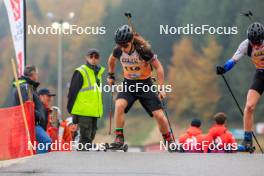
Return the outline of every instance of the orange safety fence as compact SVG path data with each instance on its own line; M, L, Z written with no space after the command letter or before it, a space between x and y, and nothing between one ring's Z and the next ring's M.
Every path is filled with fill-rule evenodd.
M16 158L20 157L29 156L30 154L30 150L28 144L28 140L26 130L23 119L22 111L21 106L13 106L15 107L5 108L0 108L0 160L4 160ZM34 107L34 103L29 101L24 103L25 112L29 130L30 134L31 142L33 144L35 140L35 122Z

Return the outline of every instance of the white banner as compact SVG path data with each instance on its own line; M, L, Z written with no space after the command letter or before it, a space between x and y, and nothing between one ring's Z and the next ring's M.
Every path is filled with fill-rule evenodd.
M17 63L18 65L18 72L20 76L23 74L24 69L25 65L25 61L24 38L24 15L23 11L24 5L24 0L4 0L5 5L7 10L11 32L15 50Z

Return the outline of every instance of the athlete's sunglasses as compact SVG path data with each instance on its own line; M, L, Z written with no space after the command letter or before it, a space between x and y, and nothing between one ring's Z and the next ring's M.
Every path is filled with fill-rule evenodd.
M264 40L256 40L258 41L253 41L255 42L251 41L251 44L255 46L259 46L262 45L263 41Z
M122 48L128 48L129 46L129 44L127 43L123 43L125 44L120 44L118 45Z

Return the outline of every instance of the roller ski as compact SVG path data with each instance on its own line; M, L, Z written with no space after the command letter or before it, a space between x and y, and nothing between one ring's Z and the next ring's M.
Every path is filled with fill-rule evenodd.
M122 146L122 144L116 145L115 143L111 143L111 144L106 143L105 146L105 151L109 150L116 151L120 151L127 152L128 148L128 145L127 144L123 144Z
M244 140L241 145L238 145L238 152L245 152L254 153L255 149L256 151L255 145L254 147L252 141L246 141Z
M184 152L180 149L181 147L177 144L176 143L176 142L172 140L168 140L170 141L165 141L163 142L168 143L167 147L167 151L170 153L179 152Z
M122 132L118 131L116 133L116 137L114 142L110 144L106 143L105 146L106 152L107 150L118 151L122 151L127 152L128 148L128 145L126 144L124 144L124 136Z

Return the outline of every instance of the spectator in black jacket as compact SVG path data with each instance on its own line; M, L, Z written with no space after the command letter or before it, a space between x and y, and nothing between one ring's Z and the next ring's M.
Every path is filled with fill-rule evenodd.
M50 137L47 134L44 129L46 124L45 113L44 108L38 96L37 91L37 87L38 87L40 83L36 81L38 81L38 72L36 67L34 66L27 66L24 71L24 75L19 78L19 83L21 91L23 102L28 101L33 101L35 105L35 121L36 139L39 144L43 144L47 147L42 150L37 149L37 153L44 153L48 152L51 141ZM14 81L13 85L12 94L13 94L12 99L12 106L16 106L20 104L19 100L18 93L16 86L15 87L16 83Z
M48 123L49 124L51 120L51 115L52 111L51 106L51 102L54 96L56 96L56 94L50 92L50 90L46 88L43 88L38 91L39 98L42 103L42 104L44 108L45 116L45 121L44 128L47 132Z

